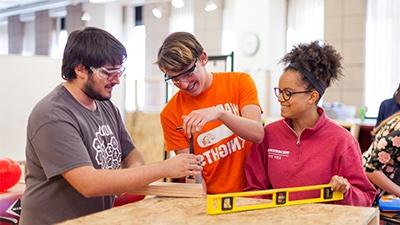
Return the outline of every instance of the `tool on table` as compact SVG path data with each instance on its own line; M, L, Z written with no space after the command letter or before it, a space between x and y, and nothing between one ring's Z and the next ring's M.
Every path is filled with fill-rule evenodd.
M192 175L187 177L188 183L194 183L201 184L202 182L202 176L201 174L199 175L194 175L194 176ZM193 133L189 139L189 153L194 154L194 148Z
M186 177L186 182L189 183L202 183L202 176L200 175L194 175L196 176L191 175ZM189 153L191 154L195 154L194 149L194 145L193 134L191 134L191 137L189 139ZM177 127L176 130L183 130L183 128L181 127Z
M228 213L260 209L301 204L322 202L335 201L343 199L343 192L333 192L330 184L325 184L323 185L318 185L298 187L277 189L253 191L221 194L217 194L207 195L207 213L211 215ZM309 191L313 190L320 190L320 196L316 198L303 199L297 200L289 200L289 194L294 192ZM254 204L245 204L239 205L237 199L245 199L240 197L264 196L262 195L272 195L272 201L267 201L261 202L259 201Z
M378 202L379 208L381 211L386 212L399 212L400 210L400 198L393 195L385 195L381 197Z

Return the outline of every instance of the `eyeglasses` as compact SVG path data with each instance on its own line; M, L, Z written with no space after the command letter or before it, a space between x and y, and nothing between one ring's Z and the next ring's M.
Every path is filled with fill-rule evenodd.
M281 94L284 101L288 101L291 97L292 95L297 94L304 93L308 93L312 92L312 90L298 91L292 91L284 89L284 90L281 89L277 87L275 87L274 90L276 96L279 100L279 97Z
M197 59L196 59L192 67L187 70L184 72L172 77L166 74L165 72L164 77L165 82L169 83L170 84L179 85L182 81L186 81L192 76L194 71L196 67L197 61Z
M93 67L89 67L92 72L98 72L95 74L99 74L102 78L107 79L111 79L116 77L120 78L121 77L125 74L126 67L122 66L118 68L110 68L108 69L104 67L95 68Z

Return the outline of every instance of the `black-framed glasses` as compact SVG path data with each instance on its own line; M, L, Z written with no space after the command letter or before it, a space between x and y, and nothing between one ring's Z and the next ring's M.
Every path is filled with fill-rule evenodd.
M112 68L98 67L100 68L89 67L92 72L98 72L95 74L99 74L102 78L107 79L111 79L109 78L117 76L118 78L122 77L125 73L126 67L122 66L117 68Z
M291 97L292 95L297 94L304 93L308 93L312 92L312 90L298 91L292 91L285 89L283 90L277 87L275 87L274 90L274 92L277 98L279 99L279 97L281 94L284 101L288 101Z
M182 80L186 81L192 76L197 64L197 61L199 60L196 59L192 67L185 71L177 75L172 77L166 74L165 72L164 77L165 82L176 85L179 85Z

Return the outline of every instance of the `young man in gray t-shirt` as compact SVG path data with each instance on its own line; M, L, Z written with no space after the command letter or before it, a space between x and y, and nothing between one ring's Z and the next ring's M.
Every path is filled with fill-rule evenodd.
M22 198L21 225L42 225L55 223L107 209L112 207L115 195L130 191L164 177L181 177L200 173L199 158L191 154L180 155L168 160L144 166L141 154L135 148L123 124L119 111L110 100L112 90L124 73L124 69L122 65L126 58L126 50L122 44L106 31L89 27L82 30L72 32L69 37L64 52L62 67L62 76L65 82L59 85L35 106L29 118L27 129L26 157L27 163L26 189Z

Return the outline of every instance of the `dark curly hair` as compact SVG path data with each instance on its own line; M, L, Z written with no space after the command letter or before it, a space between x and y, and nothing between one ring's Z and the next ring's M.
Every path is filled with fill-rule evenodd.
M318 91L321 98L326 88L330 86L332 82L339 80L343 76L342 71L343 68L341 64L342 57L331 45L318 41L314 41L308 44L300 44L296 46L279 61L286 66L284 71L291 69L299 72L303 77L303 81L308 85L307 90L315 89ZM316 86L320 85L323 89L322 94Z

